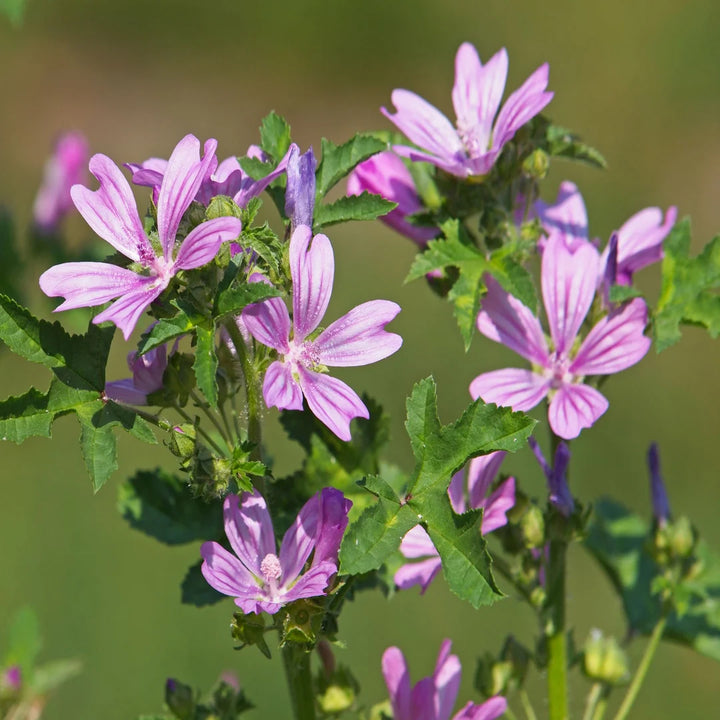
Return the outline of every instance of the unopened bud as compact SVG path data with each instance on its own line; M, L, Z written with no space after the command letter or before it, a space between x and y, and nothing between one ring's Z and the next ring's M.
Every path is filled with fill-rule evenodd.
M694 549L696 542L696 534L688 518L683 516L673 522L669 527L669 533L670 545L672 552L676 557L685 558L691 555Z
M232 198L220 195L213 197L208 206L205 213L206 218L210 220L222 217L234 217L240 219L242 215L242 211Z
M530 505L520 521L524 544L528 548L534 548L543 547L545 542L545 529L543 513L536 505Z
M192 688L172 678L168 678L166 682L165 695L165 701L169 709L178 720L190 720L194 717L195 705Z
M233 615L233 621L231 624L231 634L233 639L244 645L256 645L261 652L268 658L272 656L265 640L265 620L263 614L246 614L238 612Z
M593 630L586 642L584 650L584 670L586 675L593 680L609 684L619 684L625 681L629 674L627 656L614 637L604 637L600 630Z
M530 177L539 180L543 180L546 176L550 166L549 156L546 152L540 149L535 149L523 162L523 172Z

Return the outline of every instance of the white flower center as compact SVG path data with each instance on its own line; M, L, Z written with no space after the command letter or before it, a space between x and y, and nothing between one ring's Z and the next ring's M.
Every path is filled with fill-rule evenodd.
M282 569L279 559L275 554L269 553L263 559L260 566L260 570L266 582L272 586L275 586L275 582L279 579L282 573Z
M289 343L290 350L284 357L285 361L296 365L300 365L311 371L317 371L320 365L320 354L312 341L307 341L300 343L296 343L293 339Z

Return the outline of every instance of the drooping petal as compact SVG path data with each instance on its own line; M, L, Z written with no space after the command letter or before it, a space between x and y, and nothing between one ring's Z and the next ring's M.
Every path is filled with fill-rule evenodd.
M382 655L382 671L389 694L395 720L413 720L410 714L411 706L411 685L406 661L400 649L396 647L388 647Z
M316 566L313 566L304 573L291 588L286 591L284 601L289 602L302 598L315 597L323 595L331 577L337 572L337 564L330 561L325 561Z
M515 505L515 479L511 477L501 483L499 487L486 498L483 509L482 528L482 534L485 535L507 524L507 512Z
M628 368L641 360L650 348L651 340L643 334L647 323L647 308L643 299L635 298L618 310L612 312L594 326L583 342L569 370L576 375L612 374Z
M282 584L286 585L293 582L300 573L316 543L321 501L320 494L316 493L302 507L293 523L284 535L281 545L279 558L282 569Z
M142 226L133 194L129 184L115 163L108 156L97 154L90 159L89 168L100 184L99 190L92 191L81 185L74 185L71 189L71 197L76 207L85 220L95 232L125 256L135 261L148 265L155 254Z
M245 492L239 496L231 494L227 496L223 504L224 525L226 535L234 552L251 573L258 577L263 577L260 567L263 560L268 554L275 554L276 550L272 522L264 499L256 489L253 493Z
M160 158L150 158L141 163L124 163L125 167L131 171L132 175L132 182L136 185L154 188L158 190L167 168L167 160Z
M466 42L461 45L457 52L455 62L455 81L452 93L453 103L457 118L457 125L461 136L466 133L471 134L477 145L477 150L484 152L489 149L493 120L499 108L506 82L508 67L508 56L504 48L497 52L483 67L474 45Z
M127 292L103 311L93 318L93 323L98 324L107 321L113 322L123 334L125 340L128 340L133 331L138 320L143 313L150 305L163 291L167 284L154 277L141 278L142 284L136 289Z
M267 407L276 407L282 410L303 410L303 396L301 388L293 376L291 366L280 361L275 361L269 367L266 372L263 384L263 397Z
M505 345L532 363L547 367L550 363L547 345L541 325L531 310L509 293L491 276L486 274L484 278L487 288L487 292L482 301L481 311L478 315L477 326L480 332L490 339Z
M549 73L549 65L545 63L529 76L520 88L510 95L501 109L494 127L493 138L493 147L501 147L515 135L516 131L541 111L553 98L553 92L545 92L548 83Z
M591 427L594 423L607 409L609 404L607 400L599 391L585 384L563 384L557 391L550 402L548 416L550 426L554 433L565 440L575 439L583 429Z
M478 508L485 505L486 496L493 482L506 455L505 451L496 451L471 459L468 465L467 480L468 494L471 508ZM483 530L485 523L485 517L483 523Z
M349 441L351 437L349 425L351 420L356 417L368 418L370 413L355 391L343 382L326 374L308 371L303 368L298 368L300 385L311 411L333 432L342 440Z
M339 548L348 522L348 514L353 503L338 490L334 488L323 488L320 494L320 516L318 524L317 539L312 564L314 566L327 560L337 565Z
M424 594L427 589L441 569L441 561L438 555L418 562L407 563L401 566L396 572L393 579L396 586L400 589L408 589L414 586L419 585L421 589L419 593Z
M257 582L253 576L238 558L233 555L216 542L205 542L201 547L201 555L204 561L201 567L202 573L209 585L219 592L223 594L235 597L244 597L257 594L259 590Z
M501 696L493 696L479 706L469 701L451 720L495 720L503 715L507 710L508 705L506 699Z
M462 142L456 130L446 116L425 100L413 92L401 89L395 89L390 97L397 111L393 115L384 108L380 111L403 132L418 147L428 151L446 162L454 162L459 157L465 157L466 153Z
M288 353L290 348L288 343L291 326L290 317L286 306L281 298L275 297L245 307L242 312L242 320L248 332L259 342L276 350L283 355ZM270 282L259 273L254 273L249 278L250 282Z
M205 143L205 156L200 160L200 141L190 133L178 143L170 156L159 192L157 207L157 217L158 233L164 252L164 259L170 262L178 228L183 215L197 194L211 164L216 161L215 156L218 141L211 139Z
M479 396L483 401L511 407L514 411L527 411L536 406L548 393L551 381L529 370L508 368L482 374L475 378L470 385L470 394L476 400Z
M552 235L547 241L542 260L542 293L555 350L559 355L568 353L571 349L581 325L592 303L597 283L599 264L599 256L597 250L588 242L580 244L573 250L568 247L560 236Z
M202 223L193 229L183 241L176 258L175 267L179 269L192 269L200 267L211 261L217 254L223 242L230 242L238 238L242 229L242 223L238 218L230 217L219 217Z
M544 229L548 235L559 235L568 247L573 251L584 242L588 240L588 222L586 210L583 198L576 185L569 181L563 181L560 185L555 203L550 206L541 201L537 201L534 206L535 211ZM546 241L544 237L538 244L542 252Z
M385 325L395 318L401 309L396 303L384 300L373 300L357 306L327 327L314 342L314 348L319 354L320 361L323 365L340 367L365 365L376 362L387 357L397 351L402 346L402 338L398 335L384 330Z
M108 399L126 404L141 406L147 404L147 393L137 388L133 382L132 377L120 380L107 382L104 389L105 395Z
M312 228L313 220L316 185L315 174L316 162L312 148L301 155L297 145L293 144L290 149L287 162L287 182L285 206L285 213L291 221L291 226L294 230L302 224Z
M433 678L435 689L434 701L435 709L435 719L440 720L449 720L459 689L461 677L461 665L457 656L450 654L452 643L448 640L444 640L441 646Z
M291 237L289 249L291 274L293 285L293 323L296 342L302 342L308 334L315 330L323 318L331 296L334 276L334 255L330 241L323 233L313 236L310 226L300 225L294 231Z

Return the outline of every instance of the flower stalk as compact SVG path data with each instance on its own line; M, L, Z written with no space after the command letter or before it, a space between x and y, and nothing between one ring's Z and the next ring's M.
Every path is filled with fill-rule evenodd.
M288 643L282 649L283 662L286 678L290 692L290 697L293 710L293 719L298 720L315 720L316 716L310 664L310 653L303 648L293 643Z

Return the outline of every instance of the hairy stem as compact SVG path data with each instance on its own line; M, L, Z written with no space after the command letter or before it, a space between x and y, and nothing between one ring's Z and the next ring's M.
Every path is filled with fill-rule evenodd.
M667 616L663 616L655 626L652 633L634 677L627 691L620 707L615 716L615 720L624 720L627 716L640 690L660 641L664 632L667 621Z
M282 649L283 662L293 710L293 719L298 720L315 720L316 716L310 664L311 655L301 647L290 643L286 645Z

